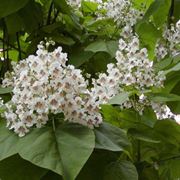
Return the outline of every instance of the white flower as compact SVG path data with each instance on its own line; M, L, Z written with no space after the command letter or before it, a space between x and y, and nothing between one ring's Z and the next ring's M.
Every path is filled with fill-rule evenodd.
M22 137L26 135L26 133L30 132L29 131L26 126L23 122L19 121L19 122L13 124L12 126L14 130L14 132L18 134L20 138L21 137Z

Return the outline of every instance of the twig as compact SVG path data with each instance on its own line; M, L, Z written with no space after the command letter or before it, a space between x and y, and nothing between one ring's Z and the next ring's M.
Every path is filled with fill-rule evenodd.
M53 7L53 2L51 2L50 7L48 12L47 23L45 24L49 25L51 21L51 15Z
M180 155L175 155L177 156L172 156L172 157L160 160L157 162L159 163L170 160L175 159L180 159Z
M20 50L15 46L9 43L9 46L14 49L18 51ZM4 43L2 44L7 44L6 40L4 40L4 39L0 37L0 40ZM21 52L21 53L25 54L27 53L22 50L21 51Z
M16 32L16 36L18 48L19 54L19 60L23 59L22 58L21 53L21 48L19 38L19 34L20 33Z

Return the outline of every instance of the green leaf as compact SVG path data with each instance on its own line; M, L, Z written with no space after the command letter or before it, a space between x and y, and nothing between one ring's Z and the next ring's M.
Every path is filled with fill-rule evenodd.
M127 92L123 92L117 95L111 99L110 98L109 104L116 104L120 105L127 101L128 99L129 101L129 97L132 93Z
M53 40L56 42L61 43L59 44L70 45L68 46L75 44L75 42L71 37L67 37L59 34L58 35L54 35L50 36L52 37L52 41Z
M101 105L101 111L103 115L105 121L110 123L111 124L112 124L118 127L120 125L119 110L120 109L117 109L111 105L107 105L107 104L105 105Z
M39 28L43 23L43 15L42 8L40 4L33 1L29 1L26 5L26 6L19 11L18 12L18 13L22 20L24 25L25 30L29 33L30 31L30 33Z
M104 180L138 180L138 175L137 171L135 167L131 162L123 160L119 161L109 164L106 169L104 176Z
M167 74L173 71L180 71L180 63L177 64L173 67L163 72L166 74Z
M85 51L90 51L95 53L100 52L106 52L112 56L110 57L115 57L115 52L117 51L118 47L118 42L116 41L106 41L108 42L101 40L97 40L99 41L96 41L88 45L85 49Z
M5 159L2 161L0 161L0 178L4 180L38 180L48 171L45 169L43 169L34 165L29 162L24 160L18 155L14 155L10 157Z
M119 159L119 152L115 152L104 150L96 150L98 149L94 150L92 154L83 168L79 174L76 180L102 180L103 178L105 169L107 165L111 162L113 162Z
M137 24L135 28L138 35L139 35L140 39L142 42L142 46L145 46L149 51L149 56L152 60L154 57L154 51L156 43L158 39L161 35L160 31L158 30L157 29L152 23L148 22L141 20L143 21L141 21Z
M162 179L167 179L165 178L169 177L169 179L176 180L178 180L180 176L180 172L179 169L180 165L180 161L179 156L177 156L173 158L163 162L160 166L159 170L159 174L160 174Z
M49 169L61 175L63 174L65 179L71 180L75 178L91 154L94 148L95 144L95 139L93 131L88 128L79 125L71 124L64 125L57 127L55 131L50 127L46 127L39 129L35 129L33 130L23 138L19 138L16 134L8 130L4 125L4 123L1 123L0 136L0 159L3 159L17 153L19 153L22 158L36 165L44 168ZM74 147L76 149L73 151Z
M155 1L151 4L144 17L144 19L146 19L150 17L151 16L153 16L153 19L157 27L161 27L163 24L164 26L164 24L167 19L169 11L171 5L171 1L169 0L157 0Z
M133 2L133 5L137 8L142 8L142 4L146 6L146 8L150 8L149 7L154 0L145 0L147 1L141 0L137 0Z
M107 49L105 41L101 40L99 41L97 41L90 44L86 47L85 51L91 51L95 53L100 51L107 52Z
M55 29L61 29L59 28L63 26L64 25L60 22L55 22L55 23L48 25L42 27L41 30L46 33L53 33L53 31L57 30ZM51 34L51 35L52 35L53 34Z
M99 126L101 127L99 127L94 130L96 138L96 148L99 149L103 149L111 151L126 151L130 146L130 142L129 142L125 131L115 126L113 126L109 124L104 122L104 123Z
M139 117L141 118L141 122L142 122L146 125L152 128L152 126L153 128L156 122L157 122L157 118L155 112L151 109L153 108L146 107L143 112L143 114Z
M179 123L178 125L175 121L171 120L164 120L160 121L157 121L156 125L154 126L154 130L162 136L160 137L164 140L162 141L168 142L177 146L180 147L180 135L179 137L180 132L180 128Z
M120 30L121 29L117 29L117 27L112 19L107 19L107 18L96 20L95 20L90 17L91 18L86 18L84 24L88 30L89 32L90 30L90 35L94 35L100 37L102 37L104 40L104 36L107 37L109 37L111 39L112 37L119 36ZM118 41L117 44L118 46Z
M116 52L118 49L118 41L109 41L107 42L106 43L106 44L108 51L112 58L113 57L114 58L116 54Z
M128 130L128 134L130 134L133 138L143 141L153 143L160 143L160 140L157 138L156 137L153 133L153 128L152 130L146 129L143 130L141 129L142 130L138 129L132 128Z
M174 58L168 57L170 58L166 58L160 61L154 65L154 67L156 71L157 72L166 68L172 63L173 59Z
M9 130L6 126L6 122L4 120L0 119L0 160L2 160L17 153L18 153L18 148L17 148L19 141L19 139L17 135Z
M171 169L171 174L173 179L177 178L177 180L180 176L180 170L179 172L180 163L180 159L177 158L177 159L171 161L171 165L170 163Z
M17 11L25 6L29 0L20 0L16 1L12 0L0 0L0 18L2 18L11 14Z
M7 28L9 34L17 34L15 33L23 29L23 23L22 19L19 15L18 13L14 13L10 15L6 17L5 16L5 20Z
M61 175L62 175L62 165L61 160L60 149L59 145L57 141L57 138L54 131L53 132L53 128L47 127L43 127L45 128L37 129L37 128L32 131L24 137L20 139L20 141L18 145L18 151L21 157L26 160L38 166L49 169Z
M169 74L168 73L166 80L164 84L165 88L164 87L163 92L168 93L170 93L177 84L178 86L178 84L180 81L180 73L176 72L174 72Z
M92 130L86 127L84 127L80 125L73 124L70 124L62 126L62 128L58 129L56 134L57 142L59 146L63 168L63 176L65 180L74 180L88 159L93 151L95 144L95 138L94 134Z
M71 11L70 7L70 5L69 7L65 0L53 0L53 1L59 10L63 13L67 14L71 14L71 12L70 9Z
M98 4L94 2L84 1L82 1L81 4L82 11L87 13L91 13L96 11L98 7Z
M69 64L71 64L75 66L75 67L79 67L80 66L89 60L93 55L93 54L92 52L88 52L81 50L82 51L76 50L76 52L71 53L69 57Z
M152 95L151 93L149 97L152 101L159 102L167 102L176 101L180 101L180 96L174 94L162 93L152 93Z
M0 87L0 94L4 94L11 93L13 89L12 87L8 87L6 88Z

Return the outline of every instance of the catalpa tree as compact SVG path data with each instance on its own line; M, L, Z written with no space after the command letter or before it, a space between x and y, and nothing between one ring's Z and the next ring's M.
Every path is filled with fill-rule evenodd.
M180 180L180 85L180 0L51 0L20 0L16 2L12 0L0 1L0 38L1 42L0 63L0 179L5 180L62 180L154 180Z

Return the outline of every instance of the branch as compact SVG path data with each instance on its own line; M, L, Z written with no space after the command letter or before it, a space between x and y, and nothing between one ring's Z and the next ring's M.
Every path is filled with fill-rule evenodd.
M48 12L47 23L45 24L49 25L51 20L51 15L53 6L53 2L51 2L50 7Z
M180 155L175 155L177 156L173 156L169 158L163 159L158 161L158 163L162 163L162 162L174 159L180 159Z
M11 44L8 44L4 39L0 37L0 39L3 43L4 45L4 43L7 44L12 48L18 51L20 50L15 46ZM27 53L21 50L21 53L25 54Z

